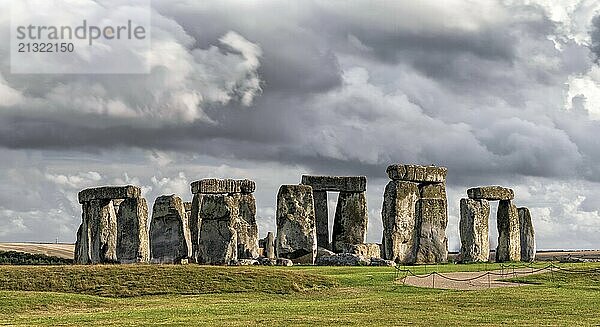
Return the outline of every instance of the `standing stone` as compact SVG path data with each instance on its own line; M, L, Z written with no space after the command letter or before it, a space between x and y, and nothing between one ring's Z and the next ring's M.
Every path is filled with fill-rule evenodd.
M471 262L487 262L489 259L489 228L488 226L490 207L488 200L477 200L464 198L460 200L460 212L461 216L459 225L460 225L461 248L460 253L461 261L466 263Z
M272 232L268 232L267 236L265 240L265 257L272 259L276 258L275 253L275 240L274 235Z
M101 199L103 200L93 200L89 201L87 216L88 226L90 233L90 242L89 246L91 263L109 263L117 261L116 251L117 235L117 227L116 214L111 200Z
M314 264L317 252L317 247L314 204L312 187L307 185L282 185L279 190L277 198L277 217L276 221L277 225L276 251L278 257L290 259L296 263L303 263Z
M517 207L509 200L500 200L497 211L498 243L496 251L496 262L521 261L520 236L519 217Z
M201 224L200 214L200 209L202 204L203 194L194 194L191 205L191 209L189 213L189 219L190 237L192 248L192 262L198 262L199 231Z
M248 258L250 259L259 257L258 234L258 227L256 221L256 201L253 194L240 194L235 196L238 200L239 206L239 216L237 228L237 244L238 248L237 252L238 258Z
M154 203L152 219L150 230L150 244L152 261L158 263L179 263L191 257L191 251L190 232L183 202L178 196L171 195L158 197Z
M416 213L416 204L419 197L419 189L417 183L396 180L392 180L386 186L382 210L383 233L382 246L383 258L401 263L415 263L416 239L415 231Z
M427 199L418 199L416 209L417 219L416 228L417 234L416 263L440 263L447 262L448 245L447 244L446 229L448 220L447 215L447 200L437 198Z
M117 248L116 252L118 263L139 263L148 262L150 258L148 226L148 208L145 198L128 198L120 203L117 216Z
M200 211L200 219L201 223L199 233L198 262L204 264L224 265L237 260L238 256L238 242L237 237L238 233L236 229L239 223L239 197L231 195L219 194L207 194L203 196L202 205Z
M316 225L317 237L317 242L318 246L326 249L330 249L329 238L328 213L327 191L314 191L313 189L313 193L315 212Z
M534 229L532 224L531 215L529 209L525 207L517 208L519 217L520 231L521 257L521 261L529 262L533 262L535 259L535 255L536 251Z
M82 204L83 211L82 214L82 222L79 227L77 233L77 237L75 245L74 258L74 262L77 264L87 264L91 263L90 242L90 232L88 224L88 214L90 210L89 207L89 202L87 202Z
M355 244L364 243L367 229L368 219L367 206L365 192L340 192L337 204L333 229L332 246L334 252L343 252L345 247Z

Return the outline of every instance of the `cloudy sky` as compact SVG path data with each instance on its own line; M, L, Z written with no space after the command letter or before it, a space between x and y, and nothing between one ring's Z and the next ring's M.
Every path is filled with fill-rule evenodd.
M449 215L448 233L450 250L458 250L459 200L470 186L497 184L515 188L517 206L530 206L539 248L600 248L600 12L600 2L595 0L415 1L180 1L153 0L152 31L151 73L147 75L24 75L10 74L9 41L0 43L0 241L73 242L82 211L75 197L82 188L107 184L140 184L150 204L158 195L175 193L190 200L189 182L206 177L249 178L257 181L258 222L261 236L274 229L275 197L280 184L300 182L301 173L368 176L369 242L381 241L381 206L387 166L392 163L436 164L448 167ZM0 0L0 39L10 40L9 0ZM330 197L331 211L335 205L335 196Z

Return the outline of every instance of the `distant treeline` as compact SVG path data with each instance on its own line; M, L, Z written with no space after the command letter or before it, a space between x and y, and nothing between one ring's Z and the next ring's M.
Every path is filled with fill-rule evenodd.
M34 254L22 252L14 251L0 251L0 265L65 265L72 264L74 260L52 256L48 256L43 254Z

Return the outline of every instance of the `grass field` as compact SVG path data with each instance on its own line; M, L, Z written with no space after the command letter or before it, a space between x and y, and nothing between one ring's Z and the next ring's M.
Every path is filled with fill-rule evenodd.
M590 326L600 324L600 277L596 274L569 274L557 273L519 278L521 282L534 283L526 286L475 291L460 291L425 289L405 286L394 281L395 269L387 267L238 267L147 266L68 266L34 267L0 266L0 324L13 325L59 325L76 326L96 324L107 326L150 325L218 325L237 326L260 325L394 325L398 326L413 325L441 326L456 325L504 325ZM498 265L452 265L410 267L418 272L435 271L442 272L493 269ZM570 267L600 267L600 264L574 264ZM91 286L83 287L75 281L82 279ZM21 288L32 291L8 291Z

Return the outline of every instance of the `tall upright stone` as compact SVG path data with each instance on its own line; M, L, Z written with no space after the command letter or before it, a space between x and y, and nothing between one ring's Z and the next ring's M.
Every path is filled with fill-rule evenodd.
M117 244L116 255L119 263L144 263L149 261L150 257L148 223L148 208L145 198L128 198L120 202L117 214Z
M488 201L483 199L479 200L464 198L460 200L460 222L459 224L461 243L460 257L462 262L487 262L489 258L490 247L489 242L489 229L488 225L490 209L490 205Z
M521 261L528 262L533 262L535 259L536 250L535 241L535 235L530 212L528 208L522 207L517 209L519 218L520 230L521 257Z
M251 259L259 257L258 234L258 227L256 221L256 201L254 195L250 193L243 193L236 196L238 200L239 212L239 216L237 229L237 243L238 248L237 252L238 258L247 258Z
M315 212L316 226L317 238L317 242L318 246L326 249L330 248L329 236L328 213L328 197L326 191L313 191L314 204Z
M416 220L416 205L420 195L418 184L411 182L396 180L392 180L386 185L382 210L383 234L382 244L383 258L403 263L414 263L416 260L416 251L417 237L415 228Z
M198 262L199 231L201 224L200 209L202 204L203 194L194 194L191 205L191 209L189 214L189 218L190 238L192 249L192 262Z
M153 212L150 230L150 238L151 258L152 262L159 263L179 263L183 260L187 260L191 257L192 253L189 228L185 209L182 199L174 195L161 196L156 199L153 208Z
M497 213L498 243L496 251L496 262L521 261L520 228L518 210L511 200L500 200L498 206Z
M276 258L275 251L275 238L273 233L269 231L265 240L265 247L264 251L265 253L265 257L272 259Z
M227 264L238 259L238 228L240 217L239 202L239 198L233 195L219 194L204 194L203 201L200 211L200 218L201 222L199 234L198 262L204 264L222 265Z
M86 213L88 222L87 224L90 229L89 236L90 263L112 263L117 262L116 250L117 236L117 227L116 214L113 205L112 200L102 199L97 200L90 200L88 206L84 206L84 210L88 209Z
M277 198L277 215L276 221L277 225L276 252L278 257L290 259L296 263L314 264L317 252L316 227L313 194L312 187L307 185L282 185L279 190Z
M445 189L445 185L440 182L435 184L420 184L420 198L416 204L416 208L417 222L416 220L417 242L415 261L417 263L440 263L447 262L448 246L446 231L448 221L447 210L447 202Z
M338 199L335 215L332 240L332 248L334 252L342 252L349 246L355 244L361 244L365 242L368 220L367 204L366 199L365 192L340 192Z

